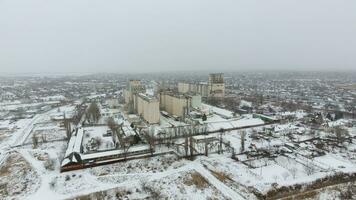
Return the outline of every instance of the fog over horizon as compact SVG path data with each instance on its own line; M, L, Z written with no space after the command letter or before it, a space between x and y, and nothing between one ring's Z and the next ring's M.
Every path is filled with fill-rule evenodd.
M134 73L188 71L230 71L267 70L348 71L356 69L356 1L346 0L276 0L266 1L249 0L215 1L211 0L179 1L154 0L150 1L92 1L78 0L74 1L36 0L23 1L11 0L0 0L0 74L47 74Z

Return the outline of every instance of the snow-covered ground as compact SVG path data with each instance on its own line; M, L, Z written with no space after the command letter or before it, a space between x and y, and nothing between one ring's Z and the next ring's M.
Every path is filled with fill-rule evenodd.
M96 148L94 149L100 151L105 150L109 150L114 148L114 144L113 141L112 136L103 136L106 135L109 128L108 126L96 126L94 127L88 127L84 128L84 135L82 143L83 148L84 152L85 153L92 150L90 149L92 148ZM92 142L95 140L100 141L97 146L93 147L92 146Z
M63 112L71 112L72 107L66 106L36 115L32 118L19 120L12 122L6 120L0 121L0 127L7 127L0 130L0 199L32 199L36 200L47 199L72 199L77 197L103 199L224 199L257 199L254 193L256 191L263 194L276 187L288 186L296 184L310 183L320 178L332 175L338 172L351 173L356 173L355 143L345 143L344 148L335 146L332 150L327 149L325 155L311 156L315 151L315 146L307 128L292 122L275 125L267 125L260 119L247 115L236 118L226 118L233 113L223 109L212 108L214 111L205 122L210 130L215 130L253 126L240 130L232 130L199 137L194 139L217 138L221 135L222 141L228 144L235 150L236 158L233 159L231 150L227 150L220 154L215 151L207 156L197 156L192 160L181 158L172 153L143 159L134 160L68 172L59 173L60 163L65 153L68 143L64 129L58 121L53 120L53 116ZM101 142L97 150L113 149L112 138L104 136L108 130L108 126L95 126L91 127L83 127L83 148L94 138L100 138ZM188 124L167 118L162 118L162 127L169 127L173 124L178 126ZM320 199L336 191L324 191L316 197ZM36 146L32 145L34 136L38 138L40 143ZM356 136L354 128L349 128L350 136ZM321 132L319 137L326 137L329 133ZM184 139L177 139L177 144L184 144ZM211 146L210 149L217 149L217 146ZM258 135L254 139L251 135ZM243 133L245 138L242 144Z

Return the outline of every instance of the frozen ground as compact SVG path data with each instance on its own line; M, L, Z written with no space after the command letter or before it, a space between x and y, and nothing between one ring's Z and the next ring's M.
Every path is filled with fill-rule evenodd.
M228 111L220 110L214 108L216 113L207 122L213 122L210 127L217 130L222 127L236 127L250 125L259 125L259 127L229 131L222 134L223 141L229 143L236 151L238 160L231 158L231 152L225 152L221 154L213 153L208 156L198 156L193 160L179 158L174 154L169 154L143 159L133 160L92 168L62 173L59 172L60 163L67 145L65 130L51 116L58 112L58 108L36 116L30 119L19 120L14 122L6 121L1 121L0 126L8 128L0 131L1 152L0 157L0 199L31 199L35 200L48 199L73 199L79 197L83 199L87 198L100 199L214 199L257 199L255 191L263 194L275 187L287 186L304 183L310 183L320 178L340 172L351 173L356 172L355 149L354 143L345 144L346 149L341 150L335 149L323 155L311 159L302 152L308 152L312 142L301 142L301 149L293 153L276 154L264 157L241 153L241 134L245 132L245 151L260 153L255 149L279 150L288 140L285 135L288 131L304 131L304 129L291 123L276 126L268 125L264 126L261 120L245 116L238 119L225 119L222 115L229 115ZM340 197L340 193L349 186L340 184L340 189L330 189L320 190L320 194L314 195L312 199L334 199L328 197ZM84 136L84 144L96 137L101 136L106 133L108 127L102 126L86 128L89 136ZM311 138L304 133L298 133L293 136L296 141L307 140ZM32 139L34 135L39 138L39 143L35 148L32 144ZM260 139L252 139L251 134L261 133ZM108 149L105 140L99 148L101 150ZM165 119L164 123L167 127L172 121ZM210 134L219 138L220 133ZM62 110L71 110L67 106ZM354 129L350 129L350 133L354 134Z

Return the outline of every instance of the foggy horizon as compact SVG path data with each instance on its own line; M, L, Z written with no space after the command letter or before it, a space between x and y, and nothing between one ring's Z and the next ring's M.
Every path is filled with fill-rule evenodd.
M182 1L168 2L159 0L147 2L101 1L27 1L23 2L6 0L0 2L0 75L39 75L113 73L123 74L130 73L189 72L270 71L355 71L356 56L356 1L284 1L280 0L270 1L228 1L224 2L206 1Z
M27 77L25 76L32 77L44 77L49 76L47 77L56 76L60 77L71 76L84 76L107 75L136 75L153 74L151 75L158 74L178 74L195 73L206 74L206 75L214 73L222 73L226 75L224 76L229 76L229 73L243 73L241 74L250 73L295 73L335 73L339 73L344 74L351 73L351 75L356 75L356 70L352 69L339 70L333 69L323 69L319 70L311 69L310 70L304 69L298 70L300 69L253 69L247 70L249 69L225 70L207 70L201 69L203 70L183 70L153 71L133 72L127 71L129 72L114 72L116 71L110 72L101 71L93 72L82 71L76 72L44 72L22 73L0 73L0 77L13 77L20 76Z

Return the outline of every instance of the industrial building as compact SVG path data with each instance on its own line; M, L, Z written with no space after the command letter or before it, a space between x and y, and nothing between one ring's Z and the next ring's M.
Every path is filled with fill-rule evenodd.
M159 102L156 98L148 96L142 93L138 93L140 94L134 95L134 102L136 103L136 107L137 113L138 114L149 123L152 124L159 123L160 119L159 105L161 104Z
M146 121L151 124L159 123L160 119L159 105L159 101L155 97L149 96L145 94L145 89L141 84L139 80L130 80L127 85L126 89L124 91L125 104L129 113L135 113L139 115Z
M176 94L170 92L165 91L167 92L161 92L159 97L160 101L160 109L165 111L169 114L175 117L183 118L188 115L190 111L194 108L200 108L201 106L201 96L199 95Z
M168 114L176 118L183 119L194 109L200 109L202 102L202 96L208 96L208 94L220 94L224 89L223 78L222 74L219 74L219 76L212 76L209 80L209 84L195 84L179 83L178 86L179 90L178 94L171 91L164 90L159 93L158 98L147 94L145 88L141 84L139 80L130 80L127 85L126 89L124 91L124 95L126 107L129 113L133 113L139 115L143 119L150 124L160 123L160 110L164 111ZM218 82L221 85L217 85Z
M207 97L209 95L208 84L206 83L193 83L179 82L178 85L178 92L181 93L185 94L188 93L195 93L201 95L203 97Z
M225 95L225 86L223 73L215 73L213 74L209 74L208 82L206 83L191 83L179 82L178 85L178 92L183 94L188 93L194 93L199 94L203 97L224 97Z
M124 89L124 94L125 104L128 104L132 102L133 100L133 96L134 94L143 93L145 92L145 89L141 84L140 80L129 80L129 81L127 85L125 91ZM129 108L129 112L132 112L133 107L131 108Z
M209 75L208 84L208 90L209 96L216 97L224 97L225 93L225 88L224 77L223 73L215 73Z

